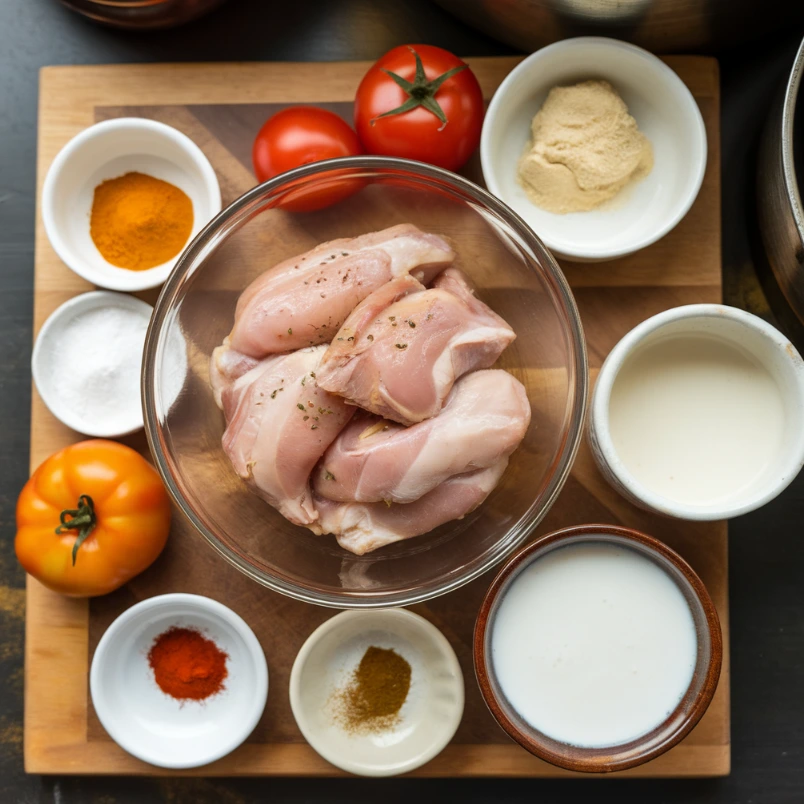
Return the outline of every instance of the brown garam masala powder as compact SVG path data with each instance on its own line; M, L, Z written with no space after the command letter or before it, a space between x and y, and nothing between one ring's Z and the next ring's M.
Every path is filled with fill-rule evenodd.
M411 668L409 663L393 649L385 649L372 646L367 649L360 662L343 688L336 690L331 701L335 722L350 734L377 732L392 728L401 720L399 713L409 693L411 678Z

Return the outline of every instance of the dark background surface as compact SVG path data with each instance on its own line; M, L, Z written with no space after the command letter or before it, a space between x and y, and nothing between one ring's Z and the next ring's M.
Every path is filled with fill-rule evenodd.
M171 780L26 777L22 764L24 577L13 556L14 502L28 475L28 447L35 193L36 122L38 67L49 64L167 61L372 59L403 42L438 44L461 55L503 55L513 51L471 30L425 0L296 0L292 3L234 0L207 18L175 31L145 34L123 33L100 28L66 11L53 0L0 0L0 421L3 429L0 467L0 801L55 804L152 802L237 804L256 801L341 802L453 799L468 802L585 802L589 800L649 803L801 804L804 799L804 546L800 535L804 509L804 474L775 502L732 523L730 543L733 773L729 778L714 780L382 780ZM716 55L720 58L722 87L723 263L726 301L774 321L756 278L761 259L755 243L753 195L757 138L775 91L784 79L804 30L794 30L781 19L778 34Z

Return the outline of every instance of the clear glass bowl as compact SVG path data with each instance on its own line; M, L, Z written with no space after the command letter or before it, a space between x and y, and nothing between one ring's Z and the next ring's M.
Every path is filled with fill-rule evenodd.
M157 302L146 341L142 381L145 428L157 466L173 498L201 535L226 559L251 578L275 590L307 602L339 608L362 608L413 604L456 589L494 566L526 539L547 512L567 478L581 438L588 384L586 353L580 318L570 290L555 260L523 221L501 202L466 179L421 163L381 157L352 157L301 167L256 187L226 208L196 237L179 260ZM531 426L498 486L479 509L422 537L404 541L360 557L342 550L332 536L317 536L290 523L249 490L233 470L220 444L225 422L208 384L209 355L230 331L237 297L256 276L280 261L328 240L378 230L404 221L451 238L458 255L458 263L478 286L478 295L510 323L518 337L498 362L525 384L532 408ZM345 179L359 183L360 191L333 206L316 212L290 213L276 205L311 188L326 191Z

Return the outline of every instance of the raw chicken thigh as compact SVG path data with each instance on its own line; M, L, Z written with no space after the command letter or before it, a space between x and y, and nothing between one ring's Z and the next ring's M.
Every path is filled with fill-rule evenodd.
M327 347L322 345L263 360L221 391L221 400L227 424L221 443L236 472L285 517L296 524L309 525L319 517L310 492L309 478L314 466L354 413L354 408L315 385L315 374Z
M222 398L226 389L240 377L258 366L261 361L230 350L224 345L213 350L210 361L209 372L210 383L217 406L223 408Z
M354 307L367 296L393 278L410 274L424 282L429 282L454 260L455 254L450 245L437 235L422 232L412 224L401 224L381 231L324 243L304 254L285 260L263 274L248 286L237 301L233 330L213 352L210 367L210 381L218 401L224 388L263 357L330 341Z
M328 449L313 476L313 488L318 495L340 502L391 502L405 504L419 499L453 476L493 466L509 456L521 442L529 424L531 412L526 392L521 383L507 372L500 370L484 370L468 374L456 383L443 410L437 416L407 428L366 413L354 417Z
M403 424L412 424L437 415L457 379L474 369L490 367L515 337L511 327L475 296L465 275L456 268L448 268L436 278L432 288L427 289L412 276L406 275L390 281L363 300L349 316L325 354L317 380L322 387L364 409Z
M455 255L450 245L441 237L423 232L411 224L402 224L388 229L351 238L343 238L319 245L307 253L285 260L263 274L248 286L238 300L233 329L213 358L214 369L233 379L230 367L239 363L224 354L228 351L256 359L330 341L354 307L369 294L393 278L410 273L426 284L453 261Z
M487 468L452 477L416 501L405 505L387 505L383 503L351 503L335 502L316 496L316 504L320 513L320 519L310 527L316 534L333 533L341 547L357 555L361 555L392 543L421 535L449 521L462 518L479 506L496 486L508 463L507 457Z

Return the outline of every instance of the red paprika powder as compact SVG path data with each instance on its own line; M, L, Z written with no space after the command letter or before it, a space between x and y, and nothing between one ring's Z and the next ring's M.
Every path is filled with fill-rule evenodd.
M203 700L223 690L227 672L226 662L229 656L211 640L203 636L197 629L172 627L156 638L148 653L148 662L153 671L156 682L163 692L179 700Z

